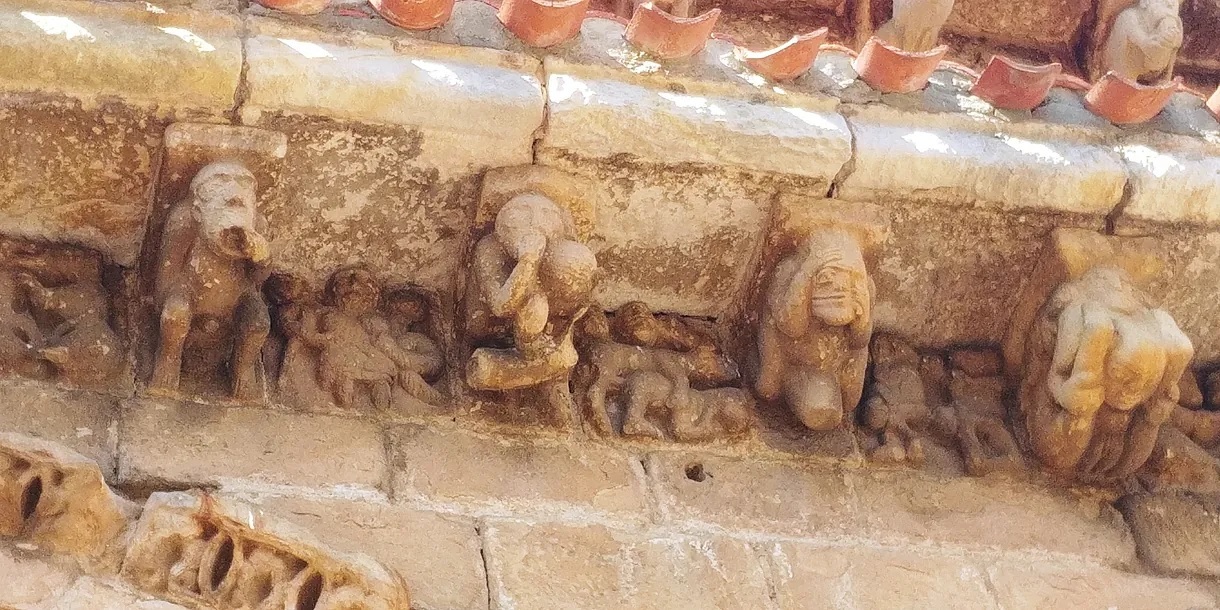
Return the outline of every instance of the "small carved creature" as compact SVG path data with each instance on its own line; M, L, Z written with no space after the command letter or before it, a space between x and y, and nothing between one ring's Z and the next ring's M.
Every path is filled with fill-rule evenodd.
M94 385L111 379L124 368L124 356L118 338L107 322L105 307L107 299L96 276L60 286L47 287L31 273L19 272L15 277L35 320L46 320L51 330L42 334L42 347L37 350L40 357L51 365L59 379L80 385Z
M782 400L805 426L813 430L829 430L840 426L845 414L852 413L860 401L868 358L868 348L872 330L873 287L858 243L846 230L826 228L812 234L796 253L780 262L773 273L763 304L758 341L760 372L755 386L759 396L766 400Z
M743 434L748 430L753 399L748 392L739 388L716 388L705 390L688 390L684 395L676 391L675 385L666 375L659 372L641 370L630 374L623 383L621 394L626 413L622 433L627 436L641 436L662 439L665 434L649 421L649 414L658 414L667 425L667 433L675 440L683 442L696 442Z
M908 462L914 465L921 465L925 458L922 434L915 429L927 426L932 415L924 394L924 387L919 370L919 357L914 348L898 337L888 334L878 334L873 337L871 351L873 366L873 383L870 394L864 403L863 422L865 429L880 436L880 444L869 457L875 460L889 462Z
M973 476L985 476L993 472L1013 472L1021 470L1024 466L1020 451L1005 421L1005 408L1003 403L1004 381L1002 377L970 377L960 370L954 370L951 374L950 391L956 417L955 426L957 439L967 472Z
M914 52L928 51L934 48L939 38L940 31L948 19L954 6L954 0L893 0L892 18L878 28L875 35L879 38L905 51Z
M1105 71L1112 71L1131 80L1146 84L1153 84L1171 77L1178 52L1183 42L1183 24L1179 14L1179 0L1139 0L1137 4L1121 11L1115 18L1104 46L1101 51L1101 63Z
M249 400L261 394L259 353L271 327L268 311L260 291L270 250L262 231L265 222L256 209L256 178L244 165L233 161L216 161L199 170L191 182L189 196L171 207L161 240L153 298L160 313L158 347L149 389L174 392L179 386L184 348L193 324L202 320L205 327L223 328L233 344L228 369L232 397Z

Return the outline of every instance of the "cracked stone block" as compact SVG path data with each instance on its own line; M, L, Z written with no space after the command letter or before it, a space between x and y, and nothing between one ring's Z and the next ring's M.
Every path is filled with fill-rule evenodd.
M544 102L537 60L523 55L485 49L445 46L358 34L346 38L257 18L251 21L256 34L248 41L249 95L241 113L243 123L290 133L285 168L262 210L267 217L274 255L283 269L319 280L339 266L361 262L390 278L453 294L482 172L487 169L532 162L534 134L543 122Z
M0 438L0 537L31 545L49 552L73 557L87 570L100 572L117 571L122 557L123 538L139 510L137 506L113 493L107 485L97 465L93 460L57 444L17 434L1 433Z
M647 471L664 521L706 523L725 528L799 536L841 535L857 527L854 503L844 472L828 467L808 467L795 463L763 461L695 454L657 452L647 456Z
M410 584L413 608L424 610L486 610L488 606L487 586L479 537L475 524L471 519L366 500L362 501L276 496L248 498L250 504L259 508L263 513L307 529L322 542L339 551L365 554L400 574Z
M850 485L857 496L864 529L872 536L936 542L977 549L1045 550L1076 555L1113 565L1126 565L1134 560L1134 543L1119 514L1102 499L1072 492L1012 481L1002 478L939 477L915 471L854 470L849 475Z
M923 554L913 551L833 547L823 547L791 542L760 544L770 566L776 589L776 602L780 610L812 610L826 608L876 608L916 610L922 608L967 609L996 609L1000 608L987 590L986 575L980 566L969 560Z
M698 608L749 609L770 608L765 569L748 544L738 540L620 532L601 526L572 526L507 522L488 524L485 532L493 610L529 609L534 610L584 609L674 610Z
M385 455L380 428L371 422L349 418L283 412L252 408L229 408L213 405L136 400L125 403L120 428L119 480L129 485L212 485L241 480L307 487L349 487L371 489L380 485L385 472Z
M1131 176L1131 192L1127 204L1121 209L1117 219L1118 230L1145 222L1176 223L1216 228L1220 223L1220 149L1216 144L1197 138L1152 133L1124 139L1116 148L1126 164Z
M253 506L200 493L183 492L153 493L133 532L122 570L123 577L146 592L184 605L213 607L219 610L290 608L324 610L359 608L370 610L409 610L408 591L400 576L366 556L343 554L321 544L308 532L267 517Z
M989 567L988 572L995 589L997 599L1004 608L1036 608L1048 610L1076 610L1084 608L1120 608L1124 610L1153 610L1176 609L1189 610L1217 607L1217 598L1202 585L1191 581L1152 577L1118 571L1044 562L1030 564L1002 561Z
M1123 163L1110 148L1091 141L1099 138L1087 130L1034 123L992 123L964 115L910 113L873 105L854 114L849 121L855 138L854 170L842 181L838 196L854 201L920 201L968 207L1075 214L1105 217L1121 200L1127 176Z
M641 518L647 510L639 461L627 454L601 445L584 444L574 445L550 439L493 438L469 432L436 430L417 426L400 426L389 431L393 469L392 484L395 499L461 504L496 511L519 511L526 514L554 514L572 510L589 511Z
M117 459L118 399L83 391L65 390L34 382L12 381L0 384L0 403L7 406L0 410L0 430L22 434L60 444L81 454L96 463L106 477L114 475Z

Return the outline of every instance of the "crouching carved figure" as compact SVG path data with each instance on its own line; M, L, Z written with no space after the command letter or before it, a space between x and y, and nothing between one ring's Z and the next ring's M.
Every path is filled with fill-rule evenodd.
M829 430L840 426L845 415L853 412L860 400L867 366L869 341L872 333L873 288L859 243L847 230L827 226L816 231L801 245L796 253L780 262L774 272L763 303L758 340L760 370L756 385L757 393L766 400L782 400L805 426L814 430Z
M925 458L923 434L921 430L931 422L932 411L925 396L924 384L919 371L919 357L914 348L898 337L888 334L879 334L873 338L871 352L874 366L872 387L863 407L862 418L865 430L878 435L879 445L870 455L871 459L886 462L908 462L914 465L921 465Z
M155 391L177 391L188 337L194 331L229 350L228 367L231 396L249 400L261 394L259 354L271 326L268 311L259 289L267 273L265 266L269 256L269 244L263 235L265 222L256 209L256 179L242 163L218 160L200 169L191 182L188 197L172 206L161 239L153 297L160 314L159 337L150 388Z
M565 423L571 418L570 396L567 389L569 374L579 358L572 339L574 327L591 303L597 267L592 250L576 240L575 225L569 213L547 197L533 192L512 197L497 213L493 231L476 244L473 255L472 286L468 288L468 332L477 346L467 365L466 380L475 390L504 391L535 388L543 391L545 400ZM509 347L489 346L507 335Z
M1022 419L1033 452L1049 471L1081 480L1103 482L1118 480L1135 473L1152 454L1161 427L1177 407L1180 379L1193 355L1193 346L1166 311L1150 307L1125 270L1105 264L1094 266L1074 280L1061 284L1039 310L1026 342L1019 398Z
M1117 14L1110 25L1108 32L1103 32L1105 42L1094 61L1095 77L1107 71L1112 71L1131 80L1147 84L1153 84L1171 77L1179 50L1183 43L1183 22L1179 15L1179 0L1139 0Z

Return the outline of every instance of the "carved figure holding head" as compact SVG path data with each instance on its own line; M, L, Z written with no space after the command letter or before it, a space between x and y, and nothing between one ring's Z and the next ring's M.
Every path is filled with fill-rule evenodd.
M954 6L954 0L894 0L891 19L880 26L875 33L875 36L905 51L912 52L922 52L931 50L936 46L942 28L948 19Z
M872 329L873 286L858 242L847 230L827 226L815 232L790 256L777 265L765 294L758 337L759 373L755 388L761 398L771 401L783 401L806 427L815 430L829 430L840 426L845 415L853 412L861 398L868 359L868 350Z
M572 337L574 325L590 305L597 271L596 261L591 249L576 240L574 223L568 212L542 194L526 193L512 198L498 211L492 232L477 243L473 253L472 285L468 293L468 330L475 343L496 339L498 325L506 325L510 348L478 347L467 365L467 381L474 389L503 391L553 384L566 386L568 375L578 359Z
M237 161L216 161L200 169L191 181L188 197L172 206L162 234L154 290L155 304L160 313L159 336L150 389L164 391L178 390L186 341L193 326L222 334L226 344L232 344L227 366L232 397L249 400L260 395L260 351L270 329L269 312L259 289L268 272L269 244L264 235L266 222L256 209L256 179L252 172Z
M1020 403L1023 420L1034 453L1051 472L1086 481L1106 482L1118 480L1135 473L1151 455L1161 427L1178 405L1180 379L1194 354L1192 345L1167 312L1150 307L1125 271L1113 266L1098 265L1083 273L1078 279L1060 285L1042 307L1026 343L1025 369L1020 388Z
M1115 17L1101 52L1101 72L1112 71L1123 77L1146 84L1153 84L1171 77L1178 52L1183 42L1183 23L1179 15L1179 0L1139 0L1136 4L1123 10Z

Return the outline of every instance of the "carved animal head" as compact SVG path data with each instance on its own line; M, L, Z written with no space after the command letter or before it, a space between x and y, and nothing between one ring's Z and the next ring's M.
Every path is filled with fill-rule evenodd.
M843 326L868 313L870 297L868 283L867 270L862 253L854 238L845 231L837 230L823 230L812 235L803 247L807 265L811 265L815 270L809 279L812 283L810 294L810 308L812 315L830 326Z
M738 366L735 362L714 346L710 345L700 345L688 353L691 380L697 384L711 387L724 385L737 381L740 377L740 371Z
M191 182L190 189L195 218L199 225L201 236L213 251L228 257L259 262L266 260L269 255L269 246L265 237L258 232L258 225L260 221L256 207L256 178L242 163L234 161L217 161L206 166L199 171Z
M374 310L380 301L381 288L374 275L367 268L357 266L338 270L332 274L328 280L326 288L327 303L349 314L362 314Z

